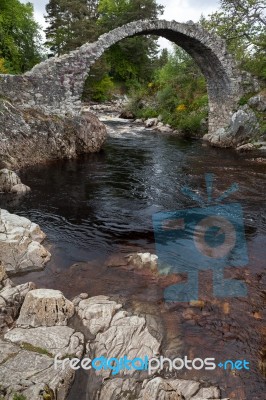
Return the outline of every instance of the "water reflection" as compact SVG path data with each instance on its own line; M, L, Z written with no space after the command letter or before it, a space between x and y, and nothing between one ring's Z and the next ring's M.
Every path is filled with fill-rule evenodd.
M266 165L253 162L252 156L240 155L232 151L205 147L199 142L182 141L174 137L148 132L140 128L128 129L128 125L109 122L110 136L101 153L86 156L75 161L63 161L45 166L37 166L22 171L22 181L33 189L25 198L0 197L0 206L10 211L27 217L40 225L47 235L53 258L44 271L15 278L17 282L34 281L39 285L63 290L66 296L71 297L82 292L87 292L91 295L106 294L120 295L126 299L128 306L139 310L156 305L156 312L163 318L166 328L165 354L176 356L176 343L182 340L182 353L202 357L210 356L231 358L246 357L252 364L252 371L241 376L226 375L220 371L211 376L198 373L200 378L220 384L224 389L224 397L240 400L262 400L264 388L263 378L259 370L259 355L262 348L262 336L266 334L261 321L255 316L262 315L265 307L266 223L265 191L266 187ZM244 210L244 219L250 261L246 269L226 270L227 278L244 279L248 286L249 298L231 300L229 307L224 299L217 300L212 295L212 278L210 273L205 271L200 276L200 296L204 303L203 308L179 303L166 306L163 300L163 288L170 284L162 279L155 280L148 276L142 276L122 268L110 268L110 258L114 255L122 256L137 250L155 251L152 217L155 212L172 211L197 206L193 201L183 195L180 189L186 185L197 190L199 195L206 198L206 189L204 176L206 172L215 174L214 197L218 197L235 181L241 189L231 197L232 202L240 202ZM195 378L195 374L186 372L182 377ZM171 283L178 282L173 275Z

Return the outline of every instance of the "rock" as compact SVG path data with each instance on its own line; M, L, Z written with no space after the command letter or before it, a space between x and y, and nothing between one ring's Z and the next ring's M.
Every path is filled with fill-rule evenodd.
M154 400L184 400L184 398L180 390L177 389L177 390L172 387L167 381L159 377L157 377L148 382L144 387L141 392L139 396L139 400L147 400L145 399Z
M36 289L27 294L21 309L19 317L16 324L19 327L35 327L44 326L67 325L68 320L74 315L74 307L73 303L66 299L60 291L48 289Z
M163 125L159 125L161 126L157 126L156 128L159 132L164 133L171 133L173 131L172 128L168 127L170 126Z
M266 111L266 92L262 92L262 93L256 95L252 97L248 100L248 105L253 108L254 108L258 111L262 112Z
M40 353L38 349L32 349L32 351L24 350L17 346L1 341L1 349L4 348L5 354L4 352L5 361L0 365L1 387L2 392L6 393L5 399L12 400L15 392L24 396L28 399L36 400L40 398L39 392L48 384L55 394L57 400L62 400L66 399L69 390L75 376L75 371L69 366L70 362L66 361L64 365L64 370L61 365L55 370L53 358L48 355Z
M23 194L27 193L31 191L30 187L27 186L21 183L19 184L18 184L12 187L11 192L14 193L19 194Z
M205 400L209 399L213 400L217 399L221 399L219 389L215 387L202 387L201 383L195 381L180 379L164 379L159 377L147 379L142 382L133 378L121 379L123 378L116 378L105 381L99 393L99 400L103 400L108 399L117 400L130 399L126 396L130 393L132 397L137 400Z
M84 336L79 332L75 332L72 328L65 326L53 326L49 327L40 327L28 329L18 328L14 328L5 334L4 339L15 344L22 345L22 348L29 349L38 349L51 355L54 357L60 354L60 359L64 358L71 355L79 358L83 355L84 347Z
M143 120L141 119L136 119L134 122L137 124L142 124L143 122Z
M118 311L113 318L108 329L103 332L99 332L96 336L95 340L91 345L92 354L98 355L99 354L109 358L115 357L120 359L126 355L131 359L138 357L143 358L146 356L151 357L158 355L161 343L161 340L156 339L150 332L145 317L131 316L125 311ZM105 378L109 377L111 374L111 370L102 370L96 371L96 375L99 375ZM120 374L127 374L131 375L135 372L133 369L128 371L121 371ZM157 326L158 331L159 333L159 328Z
M42 269L50 259L51 255L41 244L46 236L41 230L39 226L26 218L11 214L7 210L0 209L0 256L9 275L18 273L24 271L30 271Z
M125 110L125 111L122 112L119 116L119 118L124 119L133 119L135 118L134 114L130 111Z
M0 260L0 288L2 287L2 283L8 278L5 267L4 266Z
M95 335L101 331L101 332L109 328L112 319L114 315L122 306L113 301L109 300L109 298L105 296L97 296L91 298L80 301L77 310L78 315L81 319L84 326L88 329L90 334Z
M0 171L0 192L14 193L19 194L24 194L30 191L29 187L21 183L21 181L17 174L14 172L6 168L1 170Z
M47 115L39 111L28 108L24 110L23 105L15 106L8 101L0 99L1 114L0 115L0 168L20 168L26 166L53 160L68 158L74 158L81 154L99 151L107 136L105 125L100 122L97 117L89 112L84 113L82 116L69 116Z
M154 272L158 272L158 256L150 253L135 253L128 256L128 262L134 266L138 269L142 269L147 268L153 271Z
M259 128L258 122L255 114L246 104L245 106L240 107L238 111L231 116L231 121L227 127L218 129L214 134L208 134L203 137L203 139L210 142L210 144L219 147L237 147L250 141L254 137L258 134Z
M7 329L13 325L16 318L17 318L18 314L23 302L26 295L29 291L35 289L35 285L31 282L30 282L16 286L13 283L7 276L4 266L0 263L0 333L4 333Z
M254 150L257 147L253 146L255 145L251 143L247 143L243 145L237 147L236 150L240 152L246 152Z
M152 127L157 125L158 121L158 119L156 118L150 118L146 120L145 123L145 127L148 128Z
M6 168L0 170L0 191L3 192L11 192L13 187L17 186L17 185L21 184L21 181L17 174L14 172Z

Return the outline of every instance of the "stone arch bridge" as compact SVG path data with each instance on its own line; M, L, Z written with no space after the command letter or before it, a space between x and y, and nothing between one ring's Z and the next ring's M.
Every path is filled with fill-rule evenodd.
M128 37L151 34L163 37L177 44L193 57L205 77L207 82L209 101L209 134L227 125L243 92L241 75L232 57L227 51L224 41L205 30L199 25L192 22L180 23L174 21L156 20L145 20L130 23L101 36L96 42L86 44L66 55L49 59L37 65L30 71L21 76L1 75L0 80L0 89L3 94L25 107L38 109L46 114L71 115L78 115L81 110L81 97L85 80L91 67L104 51L117 42Z

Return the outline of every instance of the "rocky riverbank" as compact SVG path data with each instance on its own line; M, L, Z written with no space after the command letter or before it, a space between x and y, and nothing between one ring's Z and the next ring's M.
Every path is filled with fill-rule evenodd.
M75 377L76 371L71 366L71 359L95 358L101 356L118 359L126 355L130 358L156 357L160 352L163 336L162 324L151 315L139 315L133 314L125 309L122 301L103 296L90 297L84 292L69 302L59 290L36 289L32 282L15 287L9 279L2 264L0 270L1 332L0 342L2 350L0 364L1 385L0 392L3 399L12 400L15 393L23 395L25 399L36 400L41 398L62 400L66 399ZM87 370L88 376L86 394L88 398L101 400L133 398L137 400L171 400L193 400L222 399L219 388L196 381L180 379L170 372L154 371L149 376L146 371L123 370L113 375L112 369ZM57 367L55 368L54 359L58 355ZM9 319L2 317L7 315L8 310Z
M215 147L230 148L234 148L238 151L243 152L255 150L266 152L266 132L265 127L266 95L264 91L250 98L245 105L239 107L231 117L230 121L227 127L218 130L212 134L207 134L207 120L202 121L200 130L196 138L202 139L207 143ZM139 119L134 116L128 109L128 98L126 97L104 104L94 104L86 105L82 110L92 112L102 120L113 118L119 118L128 120L135 124L141 124L147 129L155 130L161 133L172 134L181 137L187 136L182 131L174 129L169 125L162 122L161 115L155 118Z
M32 165L65 158L74 158L84 153L96 152L100 150L106 138L106 127L92 114L87 112L80 116L63 116L46 114L34 109L27 108L12 102L7 99L0 99L0 168L5 168L18 169L28 165Z

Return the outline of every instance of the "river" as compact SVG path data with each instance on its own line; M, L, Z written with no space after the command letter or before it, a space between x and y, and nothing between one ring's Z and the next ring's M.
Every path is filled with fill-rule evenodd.
M232 150L217 149L202 145L201 141L181 140L174 136L157 133L123 121L108 121L109 137L100 153L85 156L73 161L68 160L25 169L20 174L23 182L31 187L32 192L22 199L0 197L1 207L30 219L39 224L47 235L46 246L52 253L52 259L43 271L30 273L14 278L16 284L32 280L39 286L60 289L70 298L82 292L88 292L90 296L102 294L119 296L126 300L126 306L134 310L148 311L157 315L164 321L165 330L164 351L168 354L196 357L212 357L227 359L247 359L250 363L250 371L190 371L179 373L178 377L203 379L221 386L224 397L240 400L265 400L265 383L261 369L263 342L266 334L263 322L265 306L266 226L266 164L254 161L254 155L238 154ZM137 251L156 252L152 220L153 214L162 211L172 211L198 206L195 202L183 195L180 189L186 184L206 199L205 173L214 173L214 197L218 197L235 182L239 184L239 191L231 196L230 201L241 203L244 213L245 230L250 263L244 268L228 269L227 274L245 281L248 287L248 297L217 300L211 293L211 277L208 272L200 273L200 298L202 302L197 304L177 303L166 304L163 299L164 281L154 279L148 274L143 274L118 266L125 255ZM79 390L79 400L86 399L85 391ZM75 400L74 394L75 388L69 398Z

